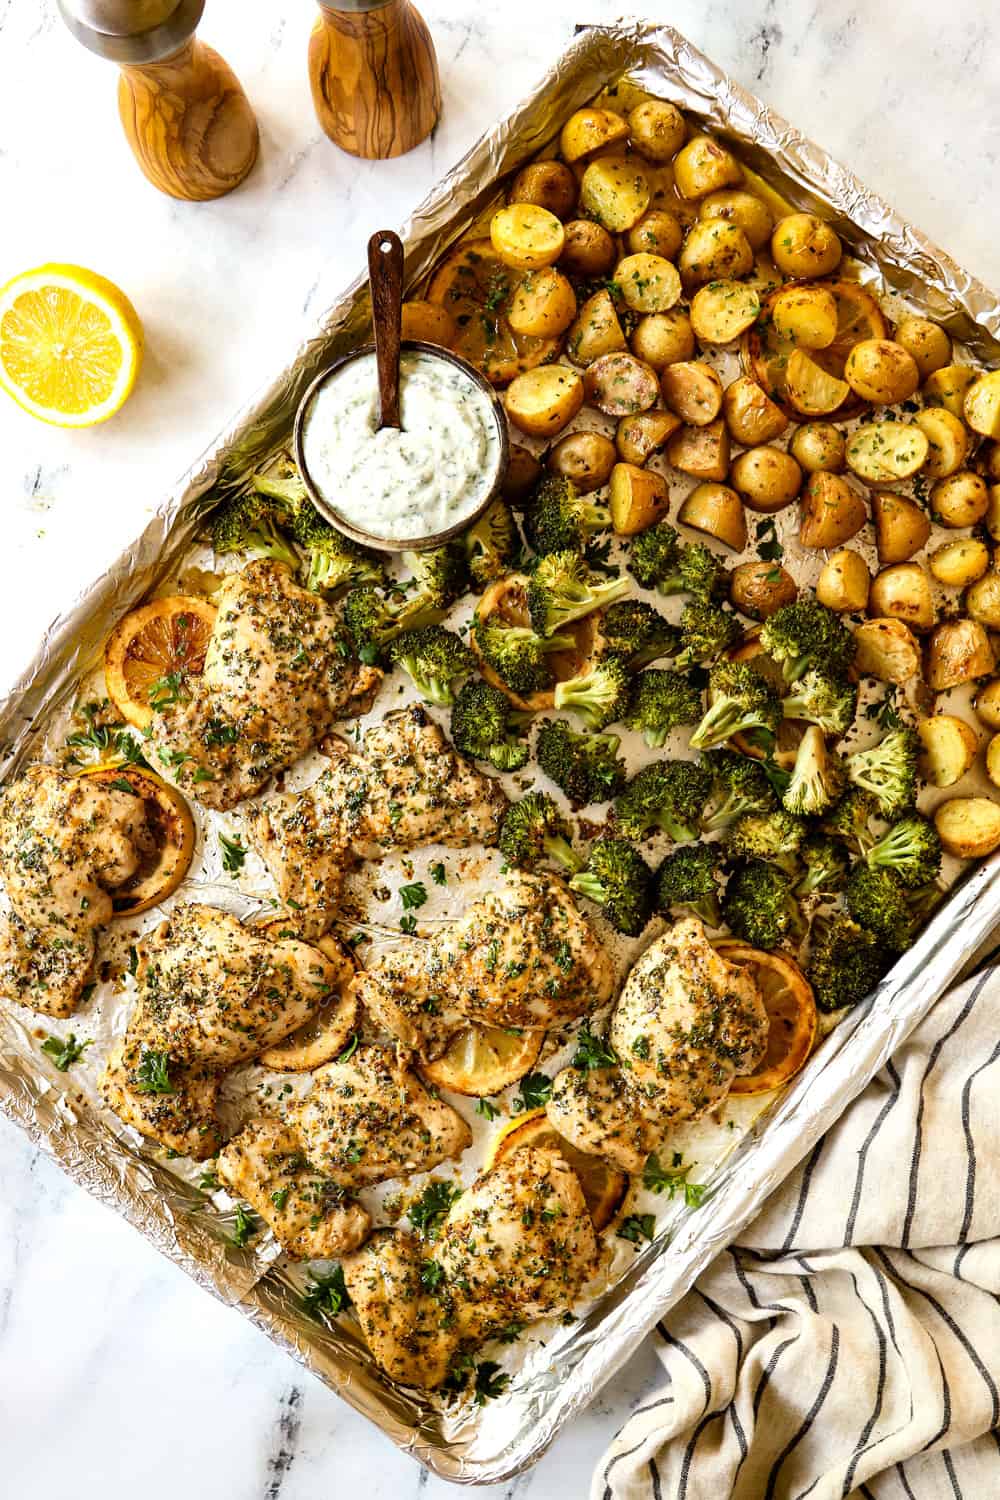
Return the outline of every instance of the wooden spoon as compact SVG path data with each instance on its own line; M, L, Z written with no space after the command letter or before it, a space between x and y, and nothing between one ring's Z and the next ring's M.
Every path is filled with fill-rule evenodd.
M374 338L376 351L379 403L378 428L401 428L399 398L402 283L404 255L402 242L393 231L379 231L371 237L368 246L368 259L371 293Z

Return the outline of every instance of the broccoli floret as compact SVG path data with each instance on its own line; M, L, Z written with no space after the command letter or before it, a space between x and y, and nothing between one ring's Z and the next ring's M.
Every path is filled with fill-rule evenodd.
M451 717L451 737L457 749L472 758L487 760L500 771L516 771L527 763L529 752L527 741L512 732L530 720L530 715L514 712L506 695L499 689L480 679L466 682L457 695Z
M781 701L762 675L746 662L722 661L711 668L709 676L709 707L689 741L693 748L709 749L722 743L736 734L757 730L774 736L781 721Z
M643 733L646 744L653 748L661 748L669 733L677 727L696 723L702 711L701 691L683 673L657 669L647 669L635 679L628 708L623 720L629 728Z
M854 852L864 854L874 842L874 836L870 828L870 823L877 810L875 799L868 793L858 788L850 787L833 807L825 814L822 824L823 829L835 837L842 839Z
M314 592L332 593L346 587L354 587L369 584L383 584L385 580L383 565L374 555L352 542L324 520L313 507L300 510L292 525L292 536L306 552L307 568L306 587Z
M914 812L895 823L865 854L869 866L893 869L906 889L914 890L934 882L940 872L942 857L941 841L932 823L918 813Z
M453 539L437 547L417 552L408 550L402 556L410 571L413 593L430 605L445 611L468 590L470 583L467 553L462 539Z
M583 862L569 843L573 832L551 797L541 792L531 792L510 806L504 817L498 842L500 851L507 864L528 869L547 857L570 872L579 872Z
M487 509L475 524L461 538L468 560L468 569L474 586L480 591L505 574L518 552L520 541L513 515L503 500L498 498Z
M628 565L629 569L644 588L655 588L667 595L686 592L698 599L708 601L723 597L728 588L728 569L703 543L682 545L675 530L667 522L660 522L636 536L632 544Z
M251 483L255 491L273 502L272 512L284 523L291 527L294 536L300 517L316 513L296 464L284 455L281 460L267 471L253 475Z
M672 655L677 648L679 638L678 631L649 603L635 599L623 599L608 606L601 615L596 646L601 652L616 655L626 661L630 669L634 671L661 657Z
M295 570L299 567L300 559L291 542L279 529L275 502L254 491L228 499L214 515L211 526L211 544L214 552L221 555L234 552L247 553L284 563Z
M691 908L707 926L718 927L721 921L718 876L719 860L719 845L699 843L682 846L675 850L663 860L656 874L654 886L654 903L657 909L666 914L671 908L679 906Z
M640 769L616 802L616 830L626 837L636 839L656 830L665 831L674 842L682 843L697 839L700 827L700 816L711 792L712 778L708 769L689 761L660 760Z
M891 732L878 744L868 749L854 752L846 758L845 766L849 782L873 795L882 815L889 819L911 807L915 801L919 739L915 730L905 727Z
M843 790L845 782L843 767L838 757L828 751L822 731L815 725L810 725L805 732L798 748L791 778L782 795L783 806L790 812L800 816L814 816L823 813L835 803Z
M527 627L498 624L493 615L484 620L477 616L473 620L473 636L484 661L514 693L525 695L548 689L552 684L552 672L547 659L549 653L572 649L575 643L572 637L560 635L544 639Z
M871 992L892 964L892 957L873 934L837 912L813 925L811 937L811 949L806 971L819 1009L828 1012L857 1004Z
M778 808L772 812L745 814L730 825L724 836L727 851L731 857L773 862L789 870L794 867L796 854L806 834L807 826L803 819L782 808Z
M636 535L632 540L627 567L643 588L654 589L661 579L669 579L676 575L682 546L677 531L663 520Z
M710 753L704 757L704 763L713 776L715 805L707 817L703 818L703 826L708 832L724 828L744 814L771 812L777 807L777 797L761 763L730 750L722 749Z
M860 862L852 870L844 890L844 900L850 915L893 952L902 952L909 946L915 933L916 923L902 883L894 871L882 868L872 868Z
M841 890L849 874L850 863L848 855L843 845L835 839L822 833L814 833L805 837L798 851L799 857L806 869L794 888L800 897L813 894L831 895Z
M535 489L527 509L525 527L529 541L536 552L543 555L565 551L582 552L593 535L611 525L610 509L596 502L590 494L581 494L571 480L557 475L545 475Z
M759 638L763 650L773 660L781 664L785 679L790 682L798 681L810 667L817 667L833 675L844 675L855 654L854 636L837 615L814 599L806 597L789 604L776 611L763 625Z
M787 934L797 938L804 933L804 926L789 875L777 866L763 860L753 859L738 868L729 878L722 904L723 919L734 935L751 946L763 949L774 949Z
M537 633L546 637L564 629L568 625L620 597L629 588L627 579L620 576L603 581L590 573L582 557L572 551L560 551L541 558L530 578L527 593L527 602L531 624Z
M781 702L784 717L807 721L818 725L826 734L842 736L853 724L856 712L858 695L858 687L844 679L836 678L816 669L810 669L798 681L793 692Z
M621 741L616 735L579 733L573 730L566 720L546 721L540 726L535 747L536 760L540 768L566 795L574 807L603 802L617 795L625 783L626 769L623 761L616 756Z
M460 679L469 675L475 668L475 657L458 635L438 624L404 631L393 639L388 649L390 660L408 674L422 697L440 707L451 706L455 700L454 684Z
M393 607L373 585L352 589L345 597L343 604L344 623L355 644L360 659L369 664L383 663L387 662L386 651L391 641L405 630L415 630L437 623L441 618L442 610L430 606L419 596L411 597L403 606Z
M618 932L636 937L648 922L651 911L651 870L634 846L626 840L608 837L598 839L593 843L585 868L571 879L570 887L599 905L604 916Z
M623 718L629 706L631 681L627 668L619 658L607 655L578 675L556 683L553 702L558 710L567 709L578 715L590 729L599 730Z
M696 664L714 661L738 640L741 634L740 626L732 613L710 602L695 600L686 605L680 618L681 646L675 665L680 668L686 668Z

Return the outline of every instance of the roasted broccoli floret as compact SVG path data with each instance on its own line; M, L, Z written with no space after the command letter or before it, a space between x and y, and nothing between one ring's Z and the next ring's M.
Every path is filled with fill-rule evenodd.
M909 946L915 933L916 923L902 883L893 870L872 867L860 862L852 870L844 890L844 900L850 915L893 952L902 952Z
M823 829L834 836L841 839L856 853L864 854L874 842L874 836L869 825L877 810L875 799L867 792L850 786L834 806L825 814L822 824Z
M759 637L763 651L773 660L781 664L785 680L795 683L813 666L833 675L844 675L853 658L855 650L854 636L837 615L813 598L806 597L779 608L764 624Z
M811 949L806 971L819 1009L828 1012L857 1004L871 992L892 964L892 956L873 934L838 912L815 922L811 934Z
M274 502L272 508L274 515L294 530L301 516L315 512L304 482L295 463L289 457L284 457L266 472L254 474L251 481L253 487L258 493Z
M702 821L706 831L715 831L724 828L744 814L769 812L777 808L777 797L760 762L726 749L722 749L706 754L703 762L713 776L715 804Z
M754 947L768 949L776 948L786 935L801 937L805 929L789 876L783 869L763 860L753 859L737 868L729 878L722 904L722 916L732 933L744 942Z
M810 725L805 732L798 748L791 778L782 795L783 806L790 812L800 816L815 816L824 812L834 804L843 790L845 782L843 767L838 757L827 749L822 730L817 725Z
M416 630L439 622L443 611L429 605L420 595L410 596L403 605L392 606L377 588L368 584L352 590L346 595L343 604L344 623L353 640L360 659L368 664L385 663L387 648L394 638L406 630Z
M384 567L376 556L352 542L324 520L311 505L299 511L291 526L293 538L305 550L307 566L306 587L313 592L331 593L347 587L385 583Z
M723 836L729 857L769 861L790 870L796 865L795 857L807 831L807 826L803 819L780 807L771 812L745 814L730 825Z
M627 567L643 588L652 589L658 586L660 579L670 579L676 576L682 544L676 531L667 521L661 521L636 535L632 540L627 563ZM666 588L665 592L677 591Z
M636 536L631 546L628 567L641 585L668 595L685 592L705 601L723 597L728 587L728 569L703 543L682 544L675 530L667 523L662 521Z
M593 535L611 525L610 509L596 502L590 494L581 494L571 480L557 475L545 475L536 487L527 509L525 527L528 538L534 550L541 555L566 551L582 552Z
M423 628L404 631L394 638L388 648L389 657L393 664L401 668L411 677L421 697L440 707L451 706L455 700L455 683L475 670L476 658L457 634L439 625L432 625Z
M558 682L555 687L554 702L556 709L567 709L578 715L590 729L600 730L612 723L622 720L629 706L631 678L623 662L615 656L605 656L575 677Z
M845 847L837 840L822 833L815 833L805 836L797 854L806 869L794 888L800 897L812 894L832 895L842 889L850 869L850 861Z
M911 807L915 801L919 739L914 729L905 727L891 732L874 747L854 752L846 758L845 768L850 783L873 795L883 817L891 818Z
M411 575L410 585L414 595L442 610L446 610L470 588L470 578L466 550L462 539L453 539L437 547L419 552L407 551L402 555Z
M566 628L570 624L619 598L629 587L625 577L602 580L590 573L584 560L579 554L569 551L560 551L542 557L532 573L527 590L527 604L532 625L538 634L547 637Z
M858 688L845 679L835 677L813 667L807 671L796 684L793 692L782 701L783 717L807 721L817 725L827 734L841 736L853 725L857 707Z
M222 504L213 517L211 525L211 544L214 552L221 555L236 552L272 559L296 569L301 561L290 540L279 528L276 503L256 491L233 497Z
M481 590L504 575L519 551L520 541L513 515L503 499L495 499L481 517L461 538L467 556L469 573L475 587Z
M934 825L916 811L895 823L866 853L867 863L873 867L883 867L893 870L907 889L914 890L934 882L940 872L942 856L941 842Z
M657 669L647 669L635 679L628 708L623 720L628 727L643 734L646 744L653 748L661 748L669 733L677 727L696 723L701 713L702 705L701 691L683 673Z
M665 831L674 842L681 843L697 839L700 828L700 816L711 792L712 776L707 769L693 762L660 760L644 767L634 776L616 802L615 829L626 837L636 839L656 830Z
M583 862L573 849L570 842L572 834L570 826L551 797L541 792L531 792L510 806L504 818L498 842L500 851L507 864L528 869L546 857L570 872L580 871Z
M535 755L539 767L566 795L574 807L603 802L617 795L627 779L625 764L617 755L620 739L616 735L580 733L573 730L567 721L561 719L541 723L535 745Z
M681 846L665 857L657 871L654 883L654 904L659 911L666 913L673 907L681 906L691 909L707 926L718 927L721 921L718 876L720 857L719 845L698 843Z
M680 646L675 665L683 669L697 664L714 661L738 640L741 634L740 626L732 613L708 601L693 600L685 606L680 619Z
M625 839L607 837L594 840L585 868L571 879L570 887L599 905L604 916L618 932L636 937L645 927L651 912L651 870L634 846Z
M575 643L572 637L559 635L544 639L526 627L498 624L492 615L485 620L473 618L473 636L484 661L514 693L525 695L551 688L552 672L547 659L550 652L572 649Z
M465 683L458 693L451 713L451 735L455 748L474 759L487 760L500 771L513 771L525 766L529 757L529 747L526 739L518 737L515 731L530 721L530 714L514 712L507 696L499 689L481 679L475 679Z
M622 599L608 606L601 615L596 646L601 652L616 655L623 659L633 671L659 658L672 655L677 648L680 633L652 605L638 599Z
M782 717L780 699L761 674L746 662L722 661L711 668L709 676L709 706L689 742L694 749L709 749L722 743L738 733L761 730L772 737L776 733Z

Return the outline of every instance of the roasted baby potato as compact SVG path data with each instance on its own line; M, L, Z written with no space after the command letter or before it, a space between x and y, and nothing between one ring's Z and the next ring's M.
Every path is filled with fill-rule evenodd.
M629 127L625 118L611 110L588 107L575 112L564 125L560 138L560 152L566 163L572 163L598 150L627 140Z
M625 337L612 296L607 290L600 290L584 302L568 332L566 352L574 363L584 366L605 355L623 350L627 347Z
M662 517L668 506L669 496L666 480L656 471L621 462L612 469L610 485L610 506L613 528L618 535L633 535L646 529Z
M838 317L836 301L828 289L818 285L787 286L776 295L771 306L771 314L776 330L780 335L802 349L823 349L833 342L837 334Z
M856 649L853 667L858 676L870 676L883 682L901 685L919 674L921 665L919 645L915 636L902 620L881 618L866 621L857 626L853 632Z
M867 564L860 554L850 549L842 549L832 554L824 564L816 584L816 598L828 608L839 613L856 613L867 609L871 580Z
M628 115L628 126L632 144L648 160L659 163L670 161L683 144L686 133L686 125L682 114L672 103L658 100L648 100L634 107Z
M605 156L590 162L585 171L580 186L580 205L583 210L594 217L604 228L613 233L624 233L633 227L644 215L649 207L651 192L649 178L636 158Z
M980 475L968 470L962 470L937 481L932 487L930 493L930 507L935 518L942 526L959 529L975 525L986 516L989 505L989 492L987 484Z
M969 587L965 596L964 605L969 616L991 630L1000 630L1000 573L994 569L987 572Z
M515 333L545 338L556 338L570 326L577 314L577 301L571 283L560 271L553 267L547 267L539 271L528 273L517 286L508 306L507 319Z
M735 280L716 280L699 288L693 297L690 309L690 317L695 334L703 343L726 344L736 339L755 322L760 312L760 300L756 291L748 285Z
M722 410L729 430L736 442L747 447L767 442L781 434L788 425L788 418L755 381L746 376L739 376L724 390Z
M965 462L968 453L969 441L967 430L961 421L945 407L929 406L915 414L914 420L928 438L929 452L926 468L927 475L933 479L948 477L960 469Z
M658 409L622 418L618 424L615 441L618 453L623 461L642 467L652 454L661 450L681 424L680 418L672 412Z
M965 394L963 405L965 422L976 432L991 439L1000 439L1000 370L995 370L981 375L971 383Z
M457 331L455 323L447 309L437 304L421 299L410 299L402 303L401 337L405 340L416 340L439 345L450 348Z
M876 492L871 495L871 504L879 561L884 564L904 562L924 547L930 535L931 528L929 519L920 506L908 498L889 492Z
M683 229L678 219L666 209L654 208L647 212L628 232L626 239L628 249L634 254L654 254L673 261L679 250L683 240Z
M863 498L842 476L819 470L810 476L801 495L801 520L799 539L801 545L811 549L825 550L842 546L862 529L868 520L868 513Z
M983 519L987 530L992 539L1000 542L1000 483L989 484L987 510Z
M771 239L771 252L775 265L786 275L798 278L810 279L827 275L835 269L841 259L842 247L838 236L831 226L814 215L806 213L794 213L781 219L775 224Z
M504 405L509 419L518 429L531 436L547 437L556 435L577 415L584 401L584 383L579 374L564 364L542 365L516 377L505 392Z
M796 600L798 591L794 579L778 562L744 562L734 568L730 576L729 598L734 607L750 618L764 621L779 609Z
M692 290L714 280L742 277L753 268L753 252L742 230L736 225L720 219L695 222L690 228L678 258L678 266L685 286Z
M985 628L977 621L969 619L954 619L939 624L932 633L928 647L926 678L929 686L935 691L943 691L991 674L995 668L995 655Z
M634 353L654 368L660 370L671 364L690 360L695 350L694 333L688 313L679 307L666 313L650 315L641 319L636 326L631 338L631 346Z
M505 264L523 271L539 269L552 264L560 257L564 246L565 231L559 219L547 210L530 203L515 203L501 209L493 216L490 226L490 237L494 250Z
M566 223L564 230L564 246L560 261L561 266L571 275L588 278L603 276L610 272L616 257L615 243L610 234L600 225L590 220L577 219Z
M727 485L716 482L705 482L696 486L683 502L678 513L678 519L682 524L719 540L736 552L742 552L747 544L747 528L743 505L737 493Z
M699 479L720 481L726 478L729 468L729 438L724 422L720 418L706 426L683 426L668 440L667 459L672 466Z
M567 220L575 209L578 195L578 184L575 176L564 163L552 160L529 164L521 169L514 180L509 193L509 202L533 204L546 210L561 220Z
M920 372L921 381L925 381L929 376L949 363L951 356L951 339L941 326L921 317L914 316L902 319L895 329L895 341L908 351L914 359Z
M916 392L920 383L920 371L913 357L904 347L890 339L866 339L858 342L851 349L846 360L844 376L851 388L864 399L878 405L889 405L907 400Z
M846 445L843 433L830 422L815 421L802 424L795 431L790 446L790 451L802 468L807 472L825 471L842 472L846 462Z
M973 702L973 706L979 718L990 728L995 731L1000 731L1000 679L996 679L985 684L979 689Z
M905 562L883 569L875 578L870 588L869 611L875 617L903 619L916 633L930 630L935 623L936 615L929 580L923 568L915 562Z
M547 454L546 465L550 471L570 480L581 493L590 493L608 482L617 457L616 445L602 433L578 431L562 437Z
M1000 481L1000 442L992 442L987 448L985 456L985 475L992 481Z
M789 454L769 445L762 445L743 452L733 461L729 476L730 482L754 511L767 514L779 511L792 502L798 494L802 484L802 472L797 463Z
M964 400L967 389L975 379L975 371L968 367L960 364L951 364L934 371L925 381L922 394L928 403L944 406L960 419L964 419Z
M930 554L928 562L931 573L938 582L948 587L964 588L982 578L989 568L990 561L989 550L983 541L972 538L960 538L944 544Z
M706 363L684 361L668 365L661 373L660 386L666 406L691 426L703 426L716 421L722 406L722 384L716 372Z
M934 813L934 823L945 852L957 858L966 859L980 859L993 852L1000 844L1000 806L985 797L954 798L940 805Z
M684 199L697 200L726 187L738 185L743 181L743 170L732 154L716 140L706 135L694 135L674 158L674 173L677 190Z
M748 192L737 189L724 189L704 197L699 206L699 218L703 220L722 219L734 224L742 230L752 249L756 251L766 245L772 233L774 221L770 210L762 200Z
M991 738L987 746L985 760L987 774L993 785L1000 786L1000 734Z
M788 357L785 387L788 400L804 417L821 417L831 414L839 409L850 395L850 387L843 381L828 372L803 349L794 349Z
M508 463L502 486L503 497L516 507L527 498L541 475L541 465L535 455L519 444L510 443Z
M953 785L963 777L972 765L978 749L978 738L973 728L964 719L948 714L942 714L920 720L916 727L922 746L920 765L921 776L933 786L943 788Z
M928 440L924 432L913 423L898 421L879 421L863 425L856 430L847 443L846 454L848 466L863 479L872 483L887 483L912 477L926 462L929 450Z
M655 371L630 353L620 352L605 355L589 364L584 377L584 389L588 402L608 415L618 417L646 411L656 403L659 395L659 383Z
M671 261L657 254L637 253L626 257L617 264L613 278L627 306L633 311L648 314L668 312L681 298L681 283L679 273Z

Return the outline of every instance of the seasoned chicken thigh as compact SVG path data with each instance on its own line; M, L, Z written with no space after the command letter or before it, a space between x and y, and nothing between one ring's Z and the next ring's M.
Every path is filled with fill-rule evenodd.
M640 1172L656 1141L657 1133L652 1123L641 1113L641 1106L628 1086L628 1070L619 1068L581 1069L570 1066L556 1074L546 1110L547 1116L559 1134L583 1152L601 1156L631 1175Z
M72 1013L88 980L94 958L95 944L93 929L74 934L28 926L13 912L0 917L0 995L53 1017L67 1017Z
M431 1390L440 1386L448 1374L450 1361L460 1342L448 1298L428 1291L420 1273L426 1260L426 1248L413 1236L402 1231L376 1230L363 1248L342 1260L344 1280L365 1339L377 1363L390 1377L404 1384Z

